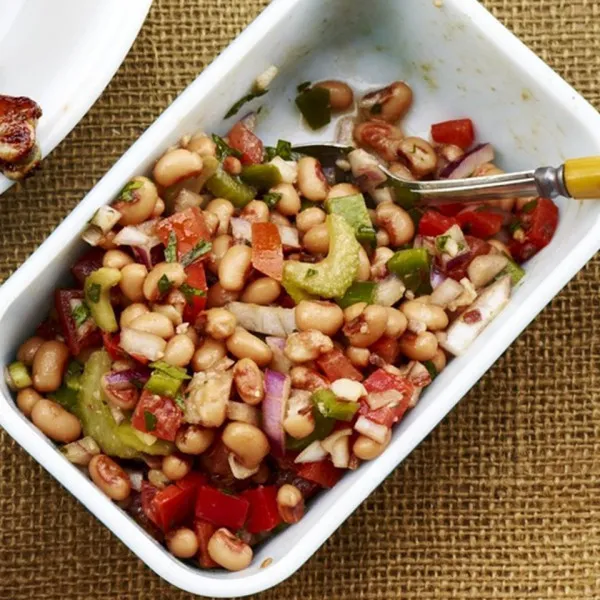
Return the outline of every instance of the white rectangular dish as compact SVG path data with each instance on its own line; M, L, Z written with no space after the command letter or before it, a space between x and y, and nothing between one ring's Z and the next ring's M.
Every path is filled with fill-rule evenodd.
M511 34L475 0L403 0L378 0L368 3L354 0L276 0L173 104L107 174L45 242L0 290L0 356L2 367L12 360L16 349L48 309L48 298L83 248L78 235L97 208L110 202L132 176L147 171L159 155L183 135L201 129L225 133L222 115L249 88L255 76L274 63L281 70L264 101L257 134L269 144L281 137L296 142L333 139L333 129L312 133L303 128L292 104L298 82L335 77L350 82L357 91L405 78L415 91L415 106L405 122L407 133L426 136L431 123L468 115L477 124L479 140L492 142L497 150L500 166L508 170L560 164L567 157L600 154L600 114ZM296 571L385 477L410 453L476 382L524 328L600 247L600 203L562 200L560 225L552 244L527 264L527 275L507 308L477 340L466 355L452 361L395 431L392 443L381 457L346 475L335 488L315 499L302 521L258 548L251 568L237 573L199 571L181 563L159 545L60 454L51 443L16 408L4 381L0 385L0 423L8 433L161 577L187 591L208 596L227 597L248 595L274 586ZM266 558L274 559L268 568L259 568Z

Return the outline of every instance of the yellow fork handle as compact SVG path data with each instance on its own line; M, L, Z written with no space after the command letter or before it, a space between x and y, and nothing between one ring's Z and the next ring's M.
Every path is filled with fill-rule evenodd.
M594 157L587 157L567 160L564 165L564 182L567 190L572 198L579 199L600 199L600 156Z

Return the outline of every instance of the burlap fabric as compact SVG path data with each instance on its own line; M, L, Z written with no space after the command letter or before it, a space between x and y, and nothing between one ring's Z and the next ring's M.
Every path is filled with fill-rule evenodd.
M262 596L266 599L342 599L563 599L600 598L600 316L598 297L600 261L597 257L553 302L459 406L334 535L306 566L286 583ZM157 0L131 53L100 100L32 180L0 198L0 281L19 265L138 136L217 53L264 7L268 0ZM4 434L0 433L0 600L182 599L192 597L171 587L146 568L120 542ZM485 0L485 4L520 37L591 100L600 106L600 0Z

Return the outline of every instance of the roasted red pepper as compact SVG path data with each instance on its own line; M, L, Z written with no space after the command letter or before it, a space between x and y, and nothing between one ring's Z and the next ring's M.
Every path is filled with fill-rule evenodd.
M197 492L200 487L207 484L208 480L205 474L201 473L197 471L192 471L183 478L177 481L176 484L179 487L183 489L193 489Z
M455 217L464 233L480 238L485 239L489 238L495 235L501 230L503 223L503 216L497 213L477 210L468 210L460 213Z
M78 259L71 268L71 273L80 285L83 286L85 280L90 274L103 266L103 259L105 252L102 248L94 247L89 250Z
M171 231L175 233L177 248L177 257L179 261L202 241L209 241L211 236L201 210L197 207L191 207L181 212L178 212L167 218L161 220L156 227L156 233L166 248L169 244Z
M338 379L345 378L351 379L357 381L362 381L363 377L362 373L356 369L338 347L320 356L316 361L318 366L330 381L334 381Z
M337 468L328 460L324 460L319 462L305 463L298 466L297 470L297 474L304 479L314 482L324 488L332 488L341 478L344 472L342 469Z
M443 234L454 225L457 224L457 220L450 216L446 216L434 210L427 210L421 218L419 222L418 233L424 236L437 236Z
M363 415L374 422L390 427L401 419L407 409L411 398L414 392L414 385L406 378L401 376L387 371L383 369L379 369L373 373L369 377L364 383L365 388L369 394L376 394L391 391L399 392L401 396L398 403L394 406L390 407L386 406L378 409L372 410L366 401L363 401L359 414Z
M471 119L459 119L439 123L432 125L431 130L432 139L437 143L444 144L452 144L458 146L464 150L468 149L473 144L475 137L474 128Z
M252 263L253 267L262 273L278 281L281 281L283 269L283 251L282 244L278 228L274 223L266 222L268 223L252 223Z
M240 122L238 122L231 129L227 136L230 147L241 152L240 161L245 165L262 163L263 159L264 150L262 141Z
M112 334L107 332L102 332L102 339L104 347L113 361L119 360L125 356L124 351L120 347L119 343L120 337L119 333Z
M196 519L194 525L195 532L198 541L199 549L198 557L200 566L203 568L214 568L218 566L216 562L212 560L208 552L208 542L217 529L217 527L207 521Z
M204 266L201 262L196 262L188 266L185 270L187 277L186 283L188 287L183 287L186 298L186 304L184 308L183 318L185 322L194 324L197 317L206 307L206 294L208 289Z
M278 511L277 502L277 486L260 486L253 489L247 490L241 494L242 498L246 499L249 503L248 515L245 528L249 533L254 534L270 531L282 522Z
M558 208L551 199L539 198L525 205L517 214L518 220L514 230L521 230L524 235L523 239L513 239L509 244L509 248L514 258L520 263L529 259L550 243L555 233L558 223Z
M196 488L189 488L183 489L175 485L171 485L157 492L152 499L150 512L156 519L156 523L165 533L179 525L190 520L193 515L196 492Z
M399 343L397 339L389 336L382 336L378 341L371 345L369 349L372 354L375 354L389 364L394 364L398 358L400 352L399 347Z
M228 494L209 486L203 486L199 488L196 504L195 513L197 518L207 521L219 527L225 527L233 531L241 529L245 524L249 509L249 503L246 499Z
M181 424L183 417L182 412L171 398L154 394L145 389L141 393L140 398L133 414L131 423L133 427L143 432L168 441L174 441L177 431Z
M100 333L88 310L87 317L85 317L85 311L84 294L83 290L56 290L55 295L55 306L64 337L71 353L76 356L84 349L100 343L101 339ZM82 316L85 320L78 325L76 321L76 307L80 307L83 309Z

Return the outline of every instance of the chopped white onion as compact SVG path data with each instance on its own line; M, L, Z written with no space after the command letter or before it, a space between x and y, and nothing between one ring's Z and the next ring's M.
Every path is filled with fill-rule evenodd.
M254 83L254 87L255 91L265 91L277 76L280 70L274 65L271 65L262 73L255 79Z
M112 416L116 424L118 425L124 421L125 420L125 416L121 408L109 403L108 405Z
M259 305L239 302L232 302L225 307L234 314L240 326L248 330L266 335L282 337L288 336L296 330L295 310L278 307L263 306Z
M130 480L132 489L138 492L140 492L142 488L143 477L143 473L140 471L126 470Z
M358 432L381 444L385 442L389 429L383 425L375 423L364 416L360 416L354 425L354 429Z
M230 453L228 456L228 462L232 473L234 477L239 480L243 480L248 478L256 474L259 470L259 466L252 469L249 469L244 466L236 459L234 454Z
M352 435L352 428L347 428L345 429L337 430L321 441L321 446L329 453L331 453L335 444L340 438L347 437Z
M467 273L470 280L476 288L483 287L489 283L501 272L505 269L508 263L508 258L502 254L490 254L486 255L478 256L472 260L467 269Z
M383 391L381 392L372 392L367 395L367 403L372 410L376 410L383 407L390 406L398 406L402 401L404 396L400 391L393 389Z
M232 234L236 242L252 243L252 224L245 219L239 217L235 217L230 220L232 230ZM300 248L298 232L296 228L287 226L277 225L282 243L285 249L291 250Z
M145 332L137 331L130 328L123 328L121 332L119 346L129 354L134 355L142 356L151 361L155 361L161 359L164 355L164 351L167 344L165 340L156 335Z
M349 467L350 458L349 439L347 436L341 438L336 441L330 453L331 454L332 462L335 467L345 469Z
M345 378L342 378L335 381L331 385L331 391L339 398L343 400L356 402L363 396L367 396L367 392L363 384L357 381Z
M113 241L116 245L145 246L151 242L151 238L143 232L138 227L132 226L126 226L116 235Z
M281 175L281 179L283 183L294 184L297 182L298 170L297 163L294 161L287 161L279 156L275 156L269 163L277 167Z
M298 455L294 461L296 463L301 463L318 462L324 460L328 454L322 446L320 441L317 440L313 442Z
M390 275L383 280L377 283L375 294L375 304L390 307L397 303L404 296L406 289L405 285L399 278L394 275Z
M446 308L449 304L455 300L465 291L462 285L452 278L446 278L432 293L430 299L430 303L441 307Z
M96 212L90 222L90 224L99 228L103 234L108 233L118 222L122 216L119 211L110 206L101 206Z

